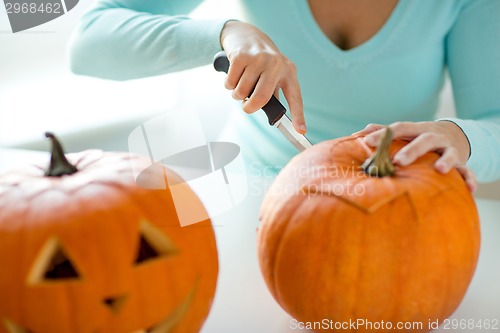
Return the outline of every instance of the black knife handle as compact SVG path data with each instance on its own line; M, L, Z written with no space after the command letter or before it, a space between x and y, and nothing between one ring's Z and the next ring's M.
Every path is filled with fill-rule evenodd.
M274 95L273 95L266 105L261 108L266 114L270 125L272 126L286 113L286 109ZM213 61L213 64L216 71L228 73L229 68L230 64L225 52L221 51L216 54Z

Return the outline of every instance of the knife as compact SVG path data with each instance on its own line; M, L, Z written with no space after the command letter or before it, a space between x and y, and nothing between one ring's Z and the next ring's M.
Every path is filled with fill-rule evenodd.
M277 98L273 95L269 101L262 109L266 113L270 125L277 128L300 152L312 146L310 142L306 137L295 130L290 119L286 114L286 108L281 104ZM228 73L230 63L224 51L221 51L216 54L214 58L213 64L216 71Z

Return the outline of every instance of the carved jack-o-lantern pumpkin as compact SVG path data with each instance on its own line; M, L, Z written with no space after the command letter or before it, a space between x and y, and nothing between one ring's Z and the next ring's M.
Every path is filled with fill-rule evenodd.
M61 150L56 149L48 176L44 176L42 169L36 168L6 174L0 178L0 332L23 333L89 332L93 333L136 332L198 332L208 314L215 291L218 269L216 245L213 230L209 220L187 227L180 227L170 192L166 190L147 190L137 186L132 175L130 159L134 159L135 166L142 159L124 154L93 151L67 156L77 170L66 162ZM201 202L193 201L193 209L200 209ZM176 177L163 168L169 177Z

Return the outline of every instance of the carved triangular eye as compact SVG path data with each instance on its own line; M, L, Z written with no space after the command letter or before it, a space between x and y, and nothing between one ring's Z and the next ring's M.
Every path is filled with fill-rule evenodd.
M151 259L158 258L159 254L153 247L144 237L142 234L139 241L139 246L137 256L135 263L138 264Z
M28 278L29 283L54 282L58 282L58 280L71 280L80 279L80 275L75 265L62 246L58 239L54 237L47 241L41 250L34 263Z
M134 262L136 264L140 264L157 258L176 254L177 250L172 241L165 236L162 231L146 221L143 221L140 226L140 231L137 250Z

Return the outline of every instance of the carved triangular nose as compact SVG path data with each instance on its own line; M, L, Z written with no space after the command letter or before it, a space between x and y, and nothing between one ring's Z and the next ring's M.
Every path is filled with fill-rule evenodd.
M104 298L102 301L104 305L114 313L118 313L121 309L125 302L127 297L128 296L124 294L122 295L116 295Z

